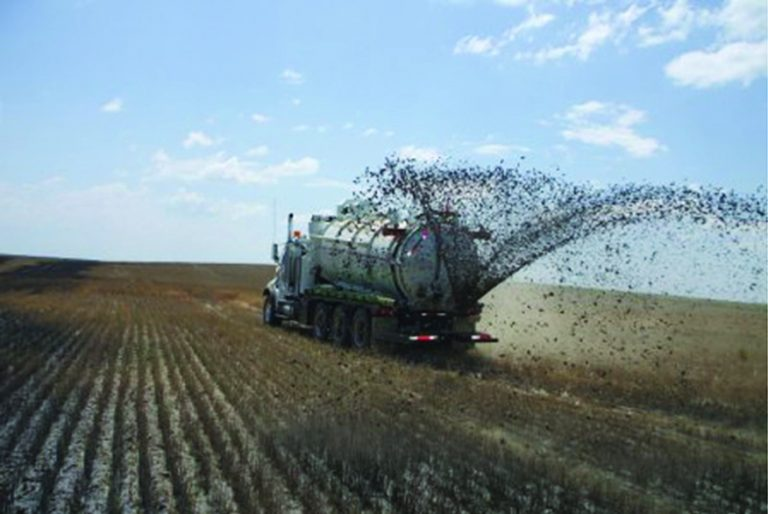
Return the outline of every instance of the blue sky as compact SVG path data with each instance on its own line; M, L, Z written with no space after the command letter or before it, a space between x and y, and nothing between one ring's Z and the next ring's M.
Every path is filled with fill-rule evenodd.
M690 182L751 191L766 183L766 59L766 8L764 0L687 1L681 0L580 1L576 0L420 0L373 2L228 2L65 0L30 2L10 0L0 6L0 252L128 260L267 262L273 230L273 205L277 205L279 236L289 210L306 219L311 213L331 210L349 194L352 179L367 166L375 167L393 153L428 160L438 157L488 164L525 155L527 164L580 181Z

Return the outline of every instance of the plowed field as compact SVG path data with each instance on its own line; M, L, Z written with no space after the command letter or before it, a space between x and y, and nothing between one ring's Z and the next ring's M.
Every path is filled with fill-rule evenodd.
M620 387L584 370L551 374L529 362L502 361L475 351L462 355L441 351L392 350L361 353L317 343L298 330L267 328L260 323L260 290L272 269L248 266L103 264L93 262L0 258L0 511L31 512L766 512L766 427L764 367L736 396L698 398L695 383L677 385L632 375L632 387Z

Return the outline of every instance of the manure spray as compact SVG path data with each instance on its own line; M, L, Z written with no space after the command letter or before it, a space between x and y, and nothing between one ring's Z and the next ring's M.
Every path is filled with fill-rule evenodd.
M657 255L666 252L681 254L684 259L673 266L683 268L700 267L698 276L728 283L728 296L742 295L749 301L765 301L765 267L766 197L763 189L744 194L712 186L691 186L672 183L660 185L625 183L599 187L577 183L537 170L523 170L520 165L487 167L455 165L443 160L430 164L390 157L380 168L368 169L357 179L356 199L381 216L396 218L420 217L433 227L439 238L441 220L451 216L480 236L473 239L477 252L464 252L450 244L442 245L441 256L452 284L461 284L460 293L467 303L475 302L501 282L541 260L550 259L550 268L558 272L557 282L569 282L573 275L579 275L588 284L628 290L641 286L653 288L654 277L636 277L637 257L652 247L651 260L665 261ZM706 259L689 262L690 252L702 246L701 241L709 241ZM675 281L660 278L656 268L656 287L667 293L679 294L687 291L662 289ZM711 292L699 284L692 292L707 296ZM464 255L472 255L472 263L462 261ZM717 297L718 283L711 288ZM734 267L741 268L733 280ZM700 232L698 239L687 236Z

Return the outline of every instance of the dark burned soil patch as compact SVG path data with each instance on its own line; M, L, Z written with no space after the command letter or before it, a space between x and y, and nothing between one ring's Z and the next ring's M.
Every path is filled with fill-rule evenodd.
M26 291L36 294L43 293L49 290L64 290L76 287L83 279L87 278L89 270L97 266L99 262L84 260L39 260L27 262L21 259L6 257L0 264L6 266L5 270L0 267L0 292ZM18 261L18 265L13 266L14 261Z

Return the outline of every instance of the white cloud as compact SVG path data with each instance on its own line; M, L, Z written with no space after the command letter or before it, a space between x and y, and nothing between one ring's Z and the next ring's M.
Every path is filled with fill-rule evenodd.
M675 2L667 7L659 6L656 11L659 19L658 25L654 26L644 25L638 28L639 46L653 46L673 41L683 41L697 25L702 24L709 13L692 8L686 0L675 0Z
M508 30L504 35L505 39L510 42L517 38L521 34L533 30L541 28L552 22L556 18L551 14L535 14L532 10L524 21Z
M529 0L494 0L494 4L495 3L502 6L509 7L518 7L523 6L527 4Z
M764 41L754 43L742 42L730 43L716 50L708 51L704 50L688 52L679 56L666 65L665 72L677 85L704 88L722 85L731 82L740 82L746 86L759 77L765 76L768 71L768 42Z
M206 157L193 159L175 159L160 149L152 158L152 178L167 179L174 179L188 181L211 179L226 180L244 184L269 183L276 183L280 178L312 175L319 170L319 161L311 157L305 157L295 160L288 159L281 163L263 167L254 162L246 160L220 152Z
M491 143L479 145L473 149L474 153L481 155L501 157L508 155L513 152L520 152L525 153L530 151L530 149L526 147L514 145Z
M565 139L579 141L583 143L601 146L618 146L634 157L649 157L665 148L654 138L640 136L634 130L634 126L644 121L646 117L644 112L625 105L590 101L572 106L562 117L566 127L561 133Z
M222 199L209 199L196 192L182 188L170 196L168 203L173 206L181 207L191 212L207 214L232 220L238 220L251 217L258 216L264 213L266 209L264 205L259 203L235 201Z
M722 26L725 38L729 41L748 40L746 41L765 40L768 30L768 4L763 0L727 0L723 8L717 15L717 22Z
M537 14L530 10L527 18L523 21L507 30L500 36L496 38L490 36L486 37L471 35L462 37L456 44L453 49L454 54L470 54L491 56L495 56L499 54L503 48L513 42L521 34L544 27L554 20L554 16L550 14Z
M305 187L314 188L322 188L339 189L349 191L355 190L354 184L344 181L334 179L326 178L318 178L305 183Z
M691 24L695 23L702 26L713 26L718 28L715 42L708 47L683 53L672 60L665 67L665 74L677 85L699 88L708 88L736 82L746 86L755 80L768 74L768 5L764 0L726 0L721 9L714 11L700 10L692 14L684 1L679 0L670 8L669 15L672 21L668 25L674 26L675 21L684 20L681 30L665 34L671 38L670 34L676 35L677 39L684 39ZM665 35L663 31L659 34L651 33L651 42L664 42Z
M292 130L296 132L303 132L314 131L319 134L325 134L330 128L326 125L319 125L315 126L306 124L299 124L292 127Z
M259 113L253 113L251 116L252 121L256 122L254 123L262 124L266 123L270 121L269 117L263 114Z
M409 145L401 148L397 151L397 156L406 160L413 160L427 162L433 162L440 159L441 155L437 149L429 147L417 147L413 145Z
M138 186L120 182L87 185L80 187L67 182L50 185L44 189L32 188L27 184L19 184L6 188L0 183L0 233L14 235L7 239L4 250L10 253L131 261L259 262L269 262L271 224L263 222L269 219L269 209L250 199L232 199L227 196L208 198L195 191L182 190L166 192L164 187L155 190L146 182Z
M199 131L193 131L189 132L182 144L186 148L191 148L195 146L208 147L214 145L214 140L209 136L203 132Z
M605 104L597 101L590 101L572 106L566 114L565 117L570 120L575 121L582 119L587 116L601 111L605 109Z
M342 129L345 130L349 130L353 128L354 128L354 123L350 122L347 122L342 125Z
M765 40L768 30L768 4L763 0L726 0L720 9L713 9L691 6L687 0L673 0L675 2L658 5L654 8L660 22L655 26L643 25L638 30L639 42L640 46L651 46L673 41L684 41L695 28L714 27L720 30L717 36L719 45L730 42Z
M286 83L292 85L299 85L304 82L304 78L302 74L292 69L289 68L282 71L281 76L282 80Z
M269 151L268 146L264 145L261 145L251 148L245 152L245 156L256 157L262 157L268 155Z
M378 129L372 127L367 129L362 132L362 136L366 137L370 137L375 135L379 133Z
M281 178L287 177L306 176L315 174L319 168L319 160L309 157L304 157L297 160L286 160L279 164L265 167L258 172L269 181L274 182Z
M104 103L100 108L102 112L109 113L117 113L122 111L123 107L123 102L121 98L114 98Z
M303 101L299 98L294 98L291 100L291 104L294 106L300 106L302 102Z
M472 35L468 35L459 39L454 47L453 54L465 54L486 55L493 56L499 54L499 48L492 37L483 37Z
M531 52L518 52L515 58L523 60L532 60L539 63L569 57L573 57L586 61L596 49L610 42L618 43L624 38L638 19L647 11L648 7L641 7L633 3L623 11L619 12L608 11L600 13L591 13L588 19L588 26L578 35L573 37L571 43L560 46L546 48Z

